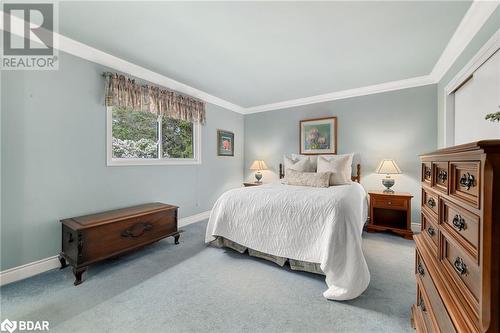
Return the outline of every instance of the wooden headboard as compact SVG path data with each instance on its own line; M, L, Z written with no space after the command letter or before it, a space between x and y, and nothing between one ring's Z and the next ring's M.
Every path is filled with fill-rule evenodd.
M357 164L356 165L356 174L353 176L351 176L352 181L354 181L360 183L360 179L361 175L360 170L361 172L361 167L359 163ZM280 179L284 178L285 174L285 170L284 169L283 164L280 163L279 166L279 177Z

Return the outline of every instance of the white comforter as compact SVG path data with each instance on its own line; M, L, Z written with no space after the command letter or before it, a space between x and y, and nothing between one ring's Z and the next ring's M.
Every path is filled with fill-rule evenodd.
M318 188L275 184L235 189L225 192L217 201L212 209L206 232L206 243L214 240L216 236L221 236L252 249L274 255L298 260L318 263L325 274L328 288L323 294L326 298L334 300L346 300L358 297L368 286L370 279L369 271L362 250L362 229L367 216L367 204L366 193L361 185L357 183L326 188Z

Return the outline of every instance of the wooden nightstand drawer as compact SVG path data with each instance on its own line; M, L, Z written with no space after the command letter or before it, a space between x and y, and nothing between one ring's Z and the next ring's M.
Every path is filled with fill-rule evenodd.
M263 184L264 183L249 182L245 182L242 184L246 187L259 186Z
M408 199L403 198L391 197L385 197L381 196L383 197L377 197L373 199L373 203L374 207L380 208L384 208L401 209L406 210L408 206Z

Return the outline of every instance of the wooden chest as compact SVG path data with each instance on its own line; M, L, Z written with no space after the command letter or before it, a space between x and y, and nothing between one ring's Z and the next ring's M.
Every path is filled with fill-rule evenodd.
M414 236L416 247L416 257L415 270L417 290L416 304L412 308L412 321L418 332L500 332L500 140L478 142L447 148L421 156L422 176L422 232Z
M62 226L62 251L59 257L63 268L69 263L73 268L73 272L75 276L75 285L82 283L82 275L90 264L136 249L169 236L173 236L177 245L180 233L177 228L177 207L161 203L150 203L132 207L61 220Z

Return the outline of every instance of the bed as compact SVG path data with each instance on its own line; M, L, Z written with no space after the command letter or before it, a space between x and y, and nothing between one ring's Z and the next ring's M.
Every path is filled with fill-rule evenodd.
M360 168L357 164L357 175L352 177L354 181L347 185L332 186L325 188L285 185L280 182L258 186L230 190L221 195L212 209L206 232L206 242L216 246L230 247L242 253L248 250L248 254L270 260L282 266L288 261L291 268L325 275L325 280L328 287L322 296L332 300L349 300L357 297L369 286L370 274L362 250L362 230L367 217L367 195L360 183ZM280 179L283 175L283 169L280 164Z

